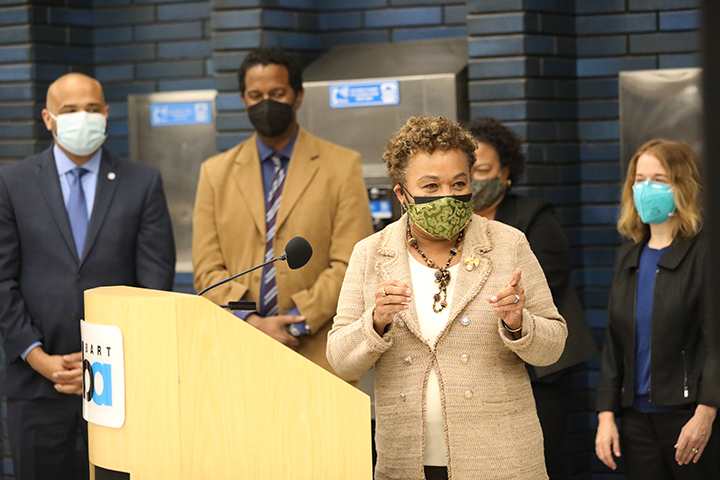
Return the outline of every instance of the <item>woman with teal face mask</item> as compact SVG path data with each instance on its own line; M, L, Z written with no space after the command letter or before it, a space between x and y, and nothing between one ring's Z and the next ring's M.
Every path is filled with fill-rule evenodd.
M717 364L718 345L706 341L717 320L716 314L707 307L707 241L701 230L700 176L695 155L691 148L683 143L663 140L652 140L641 147L630 161L622 197L622 209L617 229L626 239L617 256L609 300L600 380L596 397L599 424L596 439L596 454L612 470L617 468L615 457L623 455L627 480L652 479L700 480L720 477L720 440L713 428L720 401L720 382L712 366ZM616 416L623 416L622 427L619 431L615 421Z
M567 331L564 321L555 308L544 276L524 236L518 230L473 214L470 173L477 144L469 133L451 120L428 116L412 118L391 139L383 157L398 200L406 213L401 219L356 245L347 270L327 348L328 360L338 374L361 375L375 366L375 395L377 462L374 478L411 480L461 478L546 479L541 433L525 363L548 366L561 355Z

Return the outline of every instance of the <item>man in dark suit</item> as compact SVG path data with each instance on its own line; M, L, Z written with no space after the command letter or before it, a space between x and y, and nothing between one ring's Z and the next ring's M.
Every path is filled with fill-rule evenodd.
M46 127L53 132L55 144L42 153L0 168L0 331L6 358L6 377L0 381L0 393L8 398L7 408L8 428L15 473L17 479L57 479L87 477L87 432L81 405L82 375L80 345L80 320L83 316L83 292L87 289L108 285L127 285L159 289L172 289L174 273L175 252L170 220L159 172L148 166L119 158L101 147L106 137L107 106L99 82L82 74L68 74L55 81L48 90L46 108L42 113ZM79 433L85 440L84 456L76 456L76 445Z

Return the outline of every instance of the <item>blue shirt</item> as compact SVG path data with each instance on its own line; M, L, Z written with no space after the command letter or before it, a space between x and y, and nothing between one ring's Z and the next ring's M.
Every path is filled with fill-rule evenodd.
M102 149L100 149L82 166L89 171L81 177L81 181L86 200L88 216L88 221L90 219L92 212L102 154ZM80 166L75 163L55 144L53 147L53 153L58 174L64 202L66 209L69 200L70 188L67 176L69 172ZM21 355L21 359L25 360L30 351L43 344L40 342L35 342L28 347Z
M667 247L657 250L646 244L641 252L638 273L635 320L636 338L634 388L635 396L633 402L633 408L638 411L646 413L656 413L676 410L678 407L655 406L650 401L650 388L651 384L650 367L652 316L655 280L658 269L657 264L666 251Z
M266 200L266 208L268 194L271 188L274 177L274 165L270 158L274 155L279 155L282 159L282 168L287 172L289 164L299 132L299 128L288 145L278 152L276 152L270 147L263 143L259 136L256 137L256 143L261 164L264 196ZM249 314L253 313L260 314L256 312L239 311L234 314L244 320ZM297 307L293 307L286 315L301 315ZM264 280L261 284L260 298L264 298L265 291L265 284Z

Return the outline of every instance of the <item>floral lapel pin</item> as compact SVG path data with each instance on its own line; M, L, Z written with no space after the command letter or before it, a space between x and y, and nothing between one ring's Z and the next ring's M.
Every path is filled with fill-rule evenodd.
M474 255L467 255L464 260L465 268L469 271L471 271L479 266L480 260L478 256L473 254Z

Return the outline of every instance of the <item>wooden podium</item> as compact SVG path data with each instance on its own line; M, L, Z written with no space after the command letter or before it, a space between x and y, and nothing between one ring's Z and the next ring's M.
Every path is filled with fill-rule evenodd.
M88 423L91 480L96 478L96 466L119 474L98 470L97 478L166 479L338 480L371 479L370 401L368 396L204 298L190 295L126 287L100 287L85 292L86 322L118 326L122 332L125 368L125 423L118 429Z

